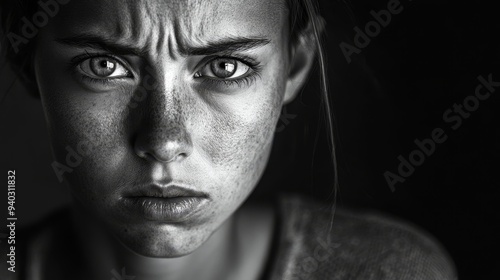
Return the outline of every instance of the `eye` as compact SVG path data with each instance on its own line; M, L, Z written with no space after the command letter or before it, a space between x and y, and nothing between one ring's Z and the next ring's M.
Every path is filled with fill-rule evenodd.
M79 64L79 69L92 78L98 79L117 78L130 77L130 72L120 62L115 59L107 57L95 57L86 59Z
M249 72L250 68L251 67L236 59L228 58L217 58L212 60L208 63L199 71L195 75L195 77L207 77L221 79L235 79L240 78Z

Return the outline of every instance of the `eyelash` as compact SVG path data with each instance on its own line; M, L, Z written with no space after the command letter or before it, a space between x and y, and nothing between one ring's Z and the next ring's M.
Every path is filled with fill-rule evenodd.
M243 86L247 86L255 82L256 78L260 76L262 67L258 62L250 58L242 56L216 56L208 59L203 65L206 65L217 59L234 59L249 66L251 72L243 77L232 79L219 79L207 77L203 77L202 83L208 86L214 87L219 86L231 87L235 85L239 87ZM85 52L85 53L76 57L71 60L71 65L72 71L77 72L80 64L86 60L98 57L103 57L115 60L128 69L128 65L115 56L108 54L91 53ZM106 85L122 78L107 78L97 79L81 73L82 80L94 83L98 83L102 85ZM132 78L133 74L131 74Z
M244 77L231 79L220 79L207 77L203 77L202 83L208 86L221 86L229 87L236 86L240 87L244 85L247 86L254 82L256 78L261 76L261 65L255 60L248 57L240 56L216 56L214 57L210 57L207 61L203 63L204 66L212 62L217 59L232 59L236 60L241 63L248 65L251 73L245 75Z
M239 87L243 85L249 86L247 85L249 85L255 81L257 76L261 76L259 74L254 72L254 73L248 75L244 77L235 79L227 80L211 78L206 78L201 82L209 86L218 86L222 85L228 87L234 86L235 85Z
M111 59L116 61L124 66L129 72L133 79L133 74L129 69L130 67L120 59L114 55L106 54L92 53L88 53L86 50L85 53L74 58L70 62L73 72L77 72L80 64L86 60L98 57L102 57ZM98 79L90 77L85 74L80 74L82 79L93 83L98 83L104 85L108 85L119 79L124 79L122 78L106 78Z

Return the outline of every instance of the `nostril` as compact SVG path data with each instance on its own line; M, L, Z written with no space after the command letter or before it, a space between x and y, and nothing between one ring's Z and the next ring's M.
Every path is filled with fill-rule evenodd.
M144 147L136 144L134 147L135 154L139 157L148 160L156 160L154 156Z
M180 155L173 155L170 157L153 157L158 161L164 163L168 163L176 161L178 161L180 157Z
M179 156L179 154L169 152L164 150L154 149L144 149L138 148L140 149L137 149L136 153L139 157L149 161L153 161L164 162L166 163L175 161Z
M160 161L159 159L152 154L148 152L141 152L143 151L135 153L139 156L139 157L144 159L148 161Z
M154 138L144 139L139 137L136 141L134 148L136 155L146 160L167 163L181 160L189 156L190 152L192 149L190 141L180 141L176 140L164 141L153 141Z

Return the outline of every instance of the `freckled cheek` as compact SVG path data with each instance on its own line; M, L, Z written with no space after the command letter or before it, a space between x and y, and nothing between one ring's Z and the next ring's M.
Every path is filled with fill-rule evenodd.
M106 186L116 185L121 179L119 170L123 170L126 161L128 146L126 142L125 129L121 123L121 114L123 108L118 101L109 102L94 95L84 96L88 93L71 92L63 95L62 92L67 92L67 89L59 89L55 88L49 92L42 92L42 97L52 140L52 144L56 157L56 161L68 167L72 170L64 174L72 186L77 185L81 192L84 189L93 193L92 186L99 187L99 194L103 192Z
M110 148L120 147L123 140L123 127L120 123L122 113L126 105L126 99L119 96L127 96L120 92L100 93L89 93L83 89L72 75L60 69L66 69L60 63L56 62L54 67L49 67L45 57L41 57L36 71L42 103L50 133L53 147L59 161L64 164L67 162L68 149L78 150L78 146L83 146L87 143L92 146L92 152L86 156L82 155L83 159L80 165L89 161L101 161L94 158L97 152L104 156L110 152L102 153ZM54 72L51 68L59 69Z
M281 107L280 102L281 89L277 86L270 86L272 87L260 89L259 94L254 97L251 102L247 102L244 109L235 107L230 109L230 113L216 116L211 123L205 143L209 143L209 145L205 145L212 162L217 169L221 170L221 174L233 174L226 179L240 182L249 183L253 183L260 174L265 165L271 143Z

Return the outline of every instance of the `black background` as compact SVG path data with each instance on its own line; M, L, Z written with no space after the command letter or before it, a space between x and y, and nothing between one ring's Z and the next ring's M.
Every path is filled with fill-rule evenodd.
M369 11L387 9L387 1L351 1L349 10L341 1L322 1L320 10L327 22L326 48L331 98L335 116L339 178L340 186L337 199L338 205L377 209L413 222L437 237L450 253L456 263L461 279L496 279L500 265L498 234L500 227L500 213L496 208L500 201L500 190L497 180L500 153L498 112L500 88L486 100L454 131L443 119L443 113L456 103L461 104L466 97L473 95L478 82L477 77L492 75L493 80L500 81L500 25L498 12L493 1L447 1L401 0L403 11L392 18L359 54L352 54L352 63L348 64L339 47L341 41L352 44L355 25L362 29L373 19ZM59 183L50 165L52 160L40 102L28 94L2 60L0 76L0 134L1 166L2 173L15 168L17 177L17 214L20 224L27 225L40 219L49 212L69 201L66 187ZM318 96L317 75L313 75L308 86L296 100L287 106L287 113L296 117L279 124L284 130L276 134L276 144L269 166L255 196L276 190L291 190L326 199L331 192L332 167L329 160ZM383 175L387 171L397 173L399 154L406 158L416 147L413 140L429 138L434 128L443 128L448 137L404 182L395 184L395 191L391 191Z

